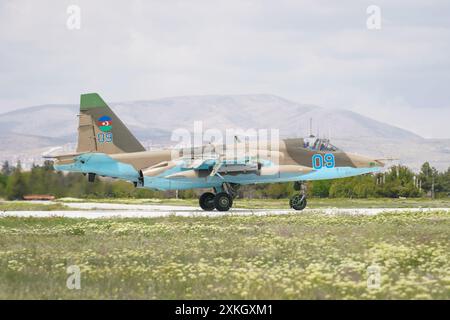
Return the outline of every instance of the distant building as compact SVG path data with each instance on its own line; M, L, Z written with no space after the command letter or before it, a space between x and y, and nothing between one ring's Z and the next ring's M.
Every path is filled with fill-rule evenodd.
M46 200L55 200L55 196L51 195L43 195L33 194L31 195L26 195L22 198L25 198L23 199L29 201Z

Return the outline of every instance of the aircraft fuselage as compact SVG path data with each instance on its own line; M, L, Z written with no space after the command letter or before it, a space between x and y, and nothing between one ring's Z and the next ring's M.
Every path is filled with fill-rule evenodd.
M340 151L312 150L302 147L303 139L287 139L280 140L275 151L269 144L263 151L249 144L241 147L245 150L243 154L258 160L240 160L238 155L234 157L235 161L228 165L224 165L216 174L210 175L213 168L217 163L217 159L213 161L216 147L208 145L192 149L166 150L111 154L93 153L87 153L65 159L58 160L54 166L58 170L87 173L94 173L98 175L122 179L137 183L140 187L164 190L177 190L196 188L219 188L225 182L244 185L249 184L316 180L341 178L379 171L382 163L376 160ZM193 165L194 161L201 162L200 168ZM227 152L229 146L222 146L221 151Z

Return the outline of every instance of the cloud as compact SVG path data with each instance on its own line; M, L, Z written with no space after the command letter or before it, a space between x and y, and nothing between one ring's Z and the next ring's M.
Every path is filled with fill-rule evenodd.
M296 101L330 107L347 108L406 128L429 137L450 137L450 129L440 127L442 117L450 108L450 92L447 88L450 78L450 23L446 14L450 6L447 1L378 1L382 15L382 30L366 30L366 7L374 3L367 1L300 1L296 0L274 1L247 0L213 1L89 1L85 0L59 1L14 0L0 2L0 111L44 103L76 103L80 92L100 91L109 101L145 99L194 94L261 93L277 94ZM81 30L69 31L66 27L67 7L70 3L81 7ZM388 112L394 109L403 110L407 116L399 120ZM413 114L427 115L430 125L428 129Z

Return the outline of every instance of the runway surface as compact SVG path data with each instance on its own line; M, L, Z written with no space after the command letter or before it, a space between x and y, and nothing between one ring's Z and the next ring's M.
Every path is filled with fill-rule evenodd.
M302 211L298 211L286 209L244 209L234 208L227 212L220 212L216 211L206 212L197 207L185 206L156 205L150 204L141 205L135 204L95 203L63 203L71 210L63 211L4 211L0 212L0 217L12 216L19 217L55 217L86 218L90 219L99 218L151 218L172 216L195 217L214 217L236 215L242 216L255 215L261 216L268 215L298 214L317 213L328 215L376 215L382 213L409 212L413 213L418 212L441 211L450 212L450 208L334 208L306 209ZM47 204L53 204L53 202L40 202Z

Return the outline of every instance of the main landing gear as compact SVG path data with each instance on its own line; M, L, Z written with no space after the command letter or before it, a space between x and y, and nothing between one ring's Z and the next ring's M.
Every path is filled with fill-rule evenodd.
M219 211L228 211L232 207L233 203L233 199L236 197L237 193L229 183L224 183L222 188L214 188L215 193L209 192L204 193L200 196L199 200L199 204L202 209L206 211L211 211L215 209Z
M301 182L295 182L294 186L294 190L299 191L299 194L294 195L290 200L289 204L291 205L289 206L295 210L302 210L306 207L307 203L307 196L306 198L307 192L306 185Z

